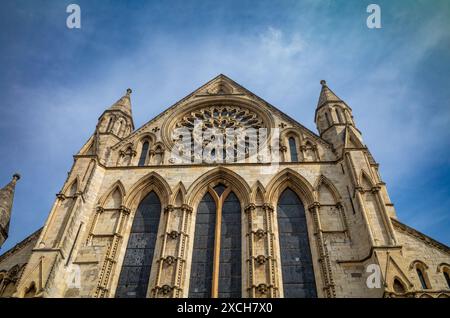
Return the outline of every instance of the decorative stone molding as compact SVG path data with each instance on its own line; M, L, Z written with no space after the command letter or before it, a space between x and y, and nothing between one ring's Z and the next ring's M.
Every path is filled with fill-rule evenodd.
M269 286L265 284L262 283L257 286L257 291L261 294L266 294L269 290Z
M374 186L370 191L375 194L379 192L381 189L381 187L379 186Z
M164 294L162 295L166 295L170 293L170 292L175 288L168 285L163 285L161 288L161 292Z
M174 231L169 232L168 235L172 240L174 240L178 238L180 234L178 231L172 230Z
M177 259L173 256L168 256L162 259L164 263L168 266L170 266L174 264L175 264L176 260Z
M67 197L62 193L58 193L57 195L56 193L56 197L61 201L64 201Z
M258 255L255 259L258 264L261 265L265 264L266 262L266 258L267 260L266 256L262 255Z
M164 209L164 213L169 213L173 211L174 211L174 206L170 205L166 206Z
M258 229L255 233L257 238L260 239L261 239L265 236L267 232L262 229Z
M191 213L193 212L193 208L190 206L186 204L182 204L181 209L187 212L187 213Z
M244 212L247 213L254 211L256 209L256 205L252 203L251 203L246 207L244 208Z

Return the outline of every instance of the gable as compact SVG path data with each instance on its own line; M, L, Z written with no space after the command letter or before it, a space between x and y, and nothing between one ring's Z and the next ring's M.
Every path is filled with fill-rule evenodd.
M300 134L300 139L312 141L320 146L326 154L320 159L331 160L335 157L331 150L332 148L330 144L308 129L275 107L238 84L227 77L221 74L176 103L146 123L126 138L116 144L112 149L124 151L124 146L131 143L136 145L137 139L142 138L145 134L150 134L154 140L169 148L174 145L171 134L175 126L183 124L183 121L192 121L195 116L199 116L198 111L205 112L205 107L219 107L219 111L225 108L236 113L241 111L250 116L256 121L260 121L262 126L268 129L278 128L281 136L286 129L294 129Z

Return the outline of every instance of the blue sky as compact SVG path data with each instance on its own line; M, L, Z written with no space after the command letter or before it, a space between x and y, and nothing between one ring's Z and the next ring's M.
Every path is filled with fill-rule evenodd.
M23 175L17 186L9 238L2 250L9 248L43 224L73 162L73 156L93 132L99 115L131 86L134 120L138 127L219 73L225 74L315 131L313 117L320 89L319 81L325 78L331 88L352 107L357 125L377 161L400 220L444 243L450 244L450 164L449 159L450 133L450 1L364 1L360 0L286 1L119 1L97 0L81 1L3 0L0 12L0 184L6 184L16 170ZM380 5L382 14L382 29L372 30L366 27L366 6L374 2ZM81 8L82 29L67 29L66 24L66 5L77 2Z

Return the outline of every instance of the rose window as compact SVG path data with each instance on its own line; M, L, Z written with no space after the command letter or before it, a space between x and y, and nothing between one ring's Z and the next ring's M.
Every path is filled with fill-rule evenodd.
M178 120L174 126L172 142L173 141L182 146L179 154L182 155L189 151L191 159L200 158L204 159L206 152L211 162L218 159L221 155L224 160L236 162L236 158L246 158L256 152L259 146L260 140L260 128L266 128L263 119L255 112L243 107L237 106L208 106L190 112L182 116ZM194 148L194 144L201 145L201 149ZM218 145L223 145L222 150L218 150ZM178 134L179 131L184 131L184 134Z

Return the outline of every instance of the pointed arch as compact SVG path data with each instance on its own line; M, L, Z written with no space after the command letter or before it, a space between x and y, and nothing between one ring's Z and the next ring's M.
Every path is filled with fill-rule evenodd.
M129 234L126 240L127 244L121 266L117 287L115 293L115 298L145 298L148 294L148 290L152 269L157 264L154 258L157 247L157 239L161 227L160 222L162 209L161 202L154 188L143 197L134 213Z
M360 174L358 182L360 187L361 187L365 190L369 190L373 188L375 185L375 184L372 179L365 170L362 169Z
M437 268L437 273L443 272L444 270L449 269L450 269L450 264L443 262L439 264Z
M66 185L61 192L62 193L66 196L73 196L77 193L80 192L80 188L81 184L79 179L80 179L78 175L69 183L66 183Z
M180 206L184 203L187 193L187 192L184 185L182 181L180 181L174 189L173 191L174 195L172 196L170 204L171 204L175 206Z
M214 94L232 94L233 90L233 87L229 84L224 81L219 81L221 82L216 83L209 91Z
M25 289L24 293L23 298L32 298L36 296L37 290L35 282L34 281L30 283L29 287Z
M260 181L257 181L252 188L251 197L251 202L257 204L255 205L260 205L264 204L264 199L266 190Z
M398 294L402 294L406 293L407 289L406 284L403 283L402 279L398 278L400 277L395 276L393 279L392 285L392 289Z
M165 145L161 142L156 142L152 147L150 151L151 155L150 162L150 164L155 165L160 165L164 160Z
M307 137L307 138L304 139L304 145L310 147L315 147L316 145L316 143L314 141Z
M416 259L410 265L410 270L411 270L415 269L416 275L422 289L428 289L432 288L431 281L430 281L428 273L427 274L428 267L423 261Z
M109 187L109 188L98 201L98 205L104 207L110 202L107 202L111 199L117 190L120 195L120 205L114 208L119 208L122 203L123 203L123 199L126 195L125 188L123 184L120 180L117 180L113 185Z
M154 134L150 132L144 132L137 137L138 143L142 143L146 141L153 145L156 141L157 138L156 138L155 134Z
M351 129L347 127L345 131L345 143L344 143L346 148L365 148L364 144L361 141L355 134L352 129Z
M286 168L273 177L267 186L266 191L266 202L277 202L280 195L285 189L289 187L297 193L302 201L306 207L315 202L313 192L314 194L314 190L310 183L302 176L298 173L290 168Z
M317 180L314 187L315 197L317 202L321 202L320 198L321 194L321 187L325 187L326 189L331 195L334 201L333 203L335 204L342 201L342 198L333 183L328 178L323 175L320 175Z
M135 152L137 145L136 145L131 142L129 142L125 144L119 149L121 149L120 151L124 153L125 153L130 150Z
M412 262L411 263L409 267L410 271L411 270L414 268L421 267L421 268L426 270L427 268L428 270L428 266L422 261L418 259L417 259Z
M236 194L242 203L244 207L248 205L251 201L250 199L251 189L245 180L241 176L234 172L226 168L222 167L218 167L209 171L202 176L195 180L189 188L186 201L188 205L192 206L197 206L201 199L208 189L208 186L213 183L217 183L222 182L234 189Z
M165 147L164 142L163 144L160 140L159 142L154 143L151 149L155 151L157 151L159 149L160 151L164 151L165 149Z
M317 297L317 289L314 274L313 262L310 247L311 245L308 230L307 219L304 206L296 192L287 186L281 193L277 202L276 216L278 225L278 234L279 240L280 260L284 297L289 298L296 297L301 297L312 298Z
M80 150L78 154L81 155L89 155L93 154L94 138L95 134L88 139L88 140L83 146Z
M386 261L387 262L386 266L386 270L384 274L386 282L391 282L391 286L393 287L394 280L397 278L405 286L405 290L410 290L408 289L414 286L408 277L401 268L395 260L391 255L388 255Z
M156 172L153 171L143 177L134 184L130 189L124 200L125 206L131 209L135 209L139 203L146 195L152 191L155 191L161 202L162 206L167 206L171 196L172 192L170 187L166 180L160 175Z

